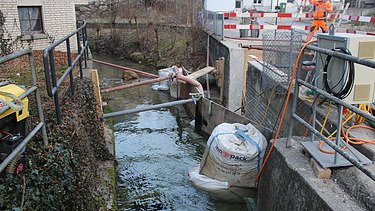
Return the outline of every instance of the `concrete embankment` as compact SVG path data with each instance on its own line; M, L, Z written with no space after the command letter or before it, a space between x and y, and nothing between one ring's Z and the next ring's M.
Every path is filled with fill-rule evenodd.
M353 190L345 191L339 183L346 183L345 180L350 179L352 188L361 187L358 182L356 175L352 175L346 179L345 174L341 169L332 169L333 177L326 179L319 179L314 173L310 164L311 159L308 155L304 155L302 146L299 142L307 141L300 137L292 137L292 148L286 148L284 139L277 140L274 150L270 158L262 175L259 186L258 206L260 210L362 210L371 209L370 203L374 207L371 197L373 193L367 193L362 195L360 200L353 198L353 193L358 194ZM365 189L369 189L372 182L369 178L366 182L367 184ZM343 171L356 171L355 167L350 167Z

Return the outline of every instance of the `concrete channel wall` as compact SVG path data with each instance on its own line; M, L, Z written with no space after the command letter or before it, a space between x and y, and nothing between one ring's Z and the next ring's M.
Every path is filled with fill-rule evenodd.
M353 198L339 186L335 180L331 179L318 179L313 172L309 164L310 159L302 153L302 146L298 143L304 140L302 137L294 137L292 140L292 148L285 148L285 139L276 140L276 146L262 175L259 186L258 197L258 206L259 210L366 210L361 206Z
M210 62L215 65L215 61L221 57L225 58L224 83L224 106L230 110L230 111L234 111L242 106L242 96L243 78L244 66L244 50L234 43L229 41L219 41L214 38L211 35L209 40L210 58Z

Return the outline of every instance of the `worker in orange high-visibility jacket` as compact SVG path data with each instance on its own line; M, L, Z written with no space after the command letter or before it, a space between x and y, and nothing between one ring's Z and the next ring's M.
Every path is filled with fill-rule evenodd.
M315 10L313 15L314 21L313 19L312 25L310 29L310 33L306 36L305 42L306 42L310 41L312 37L313 37L317 30L322 29L323 33L327 33L328 29L326 21L327 12L332 12L333 10L332 4L330 1L320 0L309 0L309 3L315 7Z

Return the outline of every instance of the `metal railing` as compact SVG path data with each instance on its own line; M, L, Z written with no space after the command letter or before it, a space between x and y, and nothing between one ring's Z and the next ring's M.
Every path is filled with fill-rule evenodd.
M87 69L88 48L88 44L86 26L86 22L82 21L77 21L77 25L78 29L56 42L49 46L43 50L43 59L47 92L49 96L54 98L56 117L57 124L61 124L61 112L58 94L59 88L67 77L69 76L70 80L70 91L73 96L74 94L74 84L73 71L75 66L78 62L79 68L80 78L83 78L82 59L84 59L85 67ZM67 61L68 67L60 78L57 78L54 56L54 49L62 43L66 43ZM76 35L77 42L78 54L76 58L72 62L72 56L70 39Z
M342 114L343 106L362 116L368 120L375 122L375 117L340 99L315 86L308 83L300 79L296 79L296 84L294 88L292 106L292 116L296 121L300 123L305 127L311 132L311 136L310 141L313 142L316 136L321 140L334 149L334 161L335 165L338 159L338 154L345 158L352 164L368 176L375 181L375 173L364 165L364 164L353 152L351 156L348 151L344 151L341 147L340 144L346 147L350 145L342 140L341 135ZM329 100L337 104L338 115L337 122L337 131L336 138L334 143L326 137L315 128L317 108L316 107L316 103L312 103L312 114L311 118L312 122L310 123L306 121L296 114L296 109L297 103L300 86L306 87L312 90L316 93L315 98L318 94L325 97ZM325 49L317 46L310 45L306 47L307 50L311 50L316 52L334 57L340 59L370 67L375 68L375 61L364 59L330 50ZM291 140L294 123L292 120L289 126L289 131L287 139L287 147L291 147ZM299 75L298 71L298 67L296 75Z
M31 79L32 81L32 87L26 90L23 94L19 96L20 100L24 98L35 92L35 97L37 110L39 118L39 122L19 145L7 157L0 165L0 172L2 172L7 166L24 148L29 142L36 134L38 132L42 129L42 134L44 145L47 146L48 144L48 140L45 123L39 88L38 88L36 71L33 52L31 49L25 49L27 50L18 51L12 54L0 57L0 64L16 59L25 55L28 55L28 61L30 66L30 70L32 75ZM4 107L0 109L0 114L6 112L9 108L8 106L4 106Z

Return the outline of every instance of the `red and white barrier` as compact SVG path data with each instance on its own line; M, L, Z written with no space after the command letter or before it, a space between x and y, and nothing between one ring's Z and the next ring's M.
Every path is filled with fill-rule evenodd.
M263 29L270 30L274 30L278 29L283 30L291 30L293 27L293 29L308 30L310 29L310 26L302 26L284 25L251 25L253 24L246 25L228 24L224 24L224 29L254 29L265 30Z
M294 18L299 17L304 18L302 17L308 18L311 16L312 18L312 15L310 14L289 13L249 13L243 13L231 12L229 13L224 13L224 17L238 18L241 17L260 18L276 18L274 17L283 18Z
M224 17L229 18L240 18L244 17L257 18L305 18L313 18L312 14L306 13L301 14L297 13L262 13L264 12L258 13L247 13L231 12L227 12L229 13L224 13ZM337 18L341 18L344 20L351 21L355 21L367 23L375 23L375 16L365 16L345 15L338 15ZM329 14L328 17L330 19L334 19L336 15L337 14Z
M375 36L375 32L368 32L362 31L350 30L346 30L347 33L358 34L370 35Z

